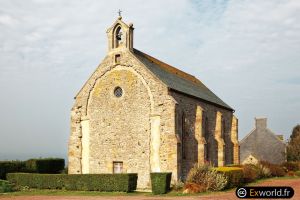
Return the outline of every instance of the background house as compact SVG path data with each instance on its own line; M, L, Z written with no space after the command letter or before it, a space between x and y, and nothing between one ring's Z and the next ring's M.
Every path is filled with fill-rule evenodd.
M249 163L256 163L260 160L267 161L271 163L278 164L286 161L286 145L283 139L283 135L275 135L271 130L267 128L267 118L255 118L255 128L244 138L240 142L240 159L242 164Z

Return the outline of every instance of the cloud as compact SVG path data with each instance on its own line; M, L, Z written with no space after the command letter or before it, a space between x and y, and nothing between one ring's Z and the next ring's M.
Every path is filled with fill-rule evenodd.
M123 10L122 14L125 22L133 22L135 29L135 47L198 77L221 98L235 109L239 119L240 139L253 127L253 118L262 114L270 118L268 123L274 131L288 135L291 129L300 119L297 111L300 106L299 85L297 79L300 63L300 2L292 0L247 0L243 1L221 0L211 1L207 0L159 1L142 1L137 0L125 1L118 0L106 1L89 0L85 1L49 0L1 0L0 5L0 84L1 95L0 102L4 107L0 119L3 125L1 135L5 140L0 141L1 150L0 158L20 158L9 156L21 154L11 146L14 142L22 148L23 157L39 155L66 156L69 127L69 112L73 102L73 97L104 57L107 49L106 30L116 19L118 9Z
M5 15L0 15L0 24L10 26L15 26L13 25L17 24L17 20L12 17L13 16Z

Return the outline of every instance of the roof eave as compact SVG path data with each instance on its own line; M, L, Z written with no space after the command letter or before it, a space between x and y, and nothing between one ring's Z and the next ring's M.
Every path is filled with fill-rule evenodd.
M225 109L230 111L234 113L236 111L233 108L224 106L210 101L200 98L196 96L185 93L169 87L167 88L171 91L173 91L177 93L182 94L189 97L197 99L209 104Z

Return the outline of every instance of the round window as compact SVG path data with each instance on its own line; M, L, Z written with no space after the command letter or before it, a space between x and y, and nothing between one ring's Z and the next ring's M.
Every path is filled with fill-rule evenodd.
M114 90L114 95L117 97L121 97L123 95L123 91L121 87L116 87Z

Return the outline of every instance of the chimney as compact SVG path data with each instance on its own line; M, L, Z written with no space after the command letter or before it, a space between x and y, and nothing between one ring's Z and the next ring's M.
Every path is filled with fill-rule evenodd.
M263 117L258 117L260 118L255 118L256 124L256 129L266 129L267 127L267 118Z

